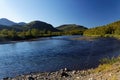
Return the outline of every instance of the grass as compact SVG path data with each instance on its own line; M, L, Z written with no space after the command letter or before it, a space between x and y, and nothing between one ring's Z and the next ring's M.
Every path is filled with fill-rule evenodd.
M96 68L94 72L98 72L107 71L112 69L112 65L115 63L120 61L120 56L116 57L108 58L104 58L100 60L100 65Z
M108 58L104 58L100 60L100 64L110 64L111 65L115 63L116 62L120 61L120 56L116 57Z
M99 73L97 72L107 71L111 69L113 67L109 64L105 64L101 65L101 63L95 70L94 72L95 72Z
M117 75L113 75L110 79L111 80L118 80L116 76Z

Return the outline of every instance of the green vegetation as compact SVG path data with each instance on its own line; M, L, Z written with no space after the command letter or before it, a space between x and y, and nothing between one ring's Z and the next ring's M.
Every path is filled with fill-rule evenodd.
M100 63L103 64L111 64L111 65L115 63L116 62L120 61L120 55L119 57L115 58L117 57L108 58L104 58L100 60Z
M0 41L13 40L23 40L35 38L40 37L53 36L60 35L60 34L59 30L56 29L51 25L47 23L39 21L34 21L29 23L24 26L16 25L10 26L6 26L0 25Z
M120 37L120 21L116 21L118 22L113 22L113 23L102 26L97 27L93 28L91 28L85 31L84 34L86 36L93 36L106 37Z
M108 58L104 58L100 60L100 64L95 70L95 72L107 71L111 69L113 64L114 64L120 61L120 56L116 57Z
M74 25L68 26L65 27L65 30L62 29L61 31L61 29L59 30L55 28L50 24L44 22L38 21L33 21L23 26L17 25L10 26L6 26L0 25L0 41L13 40L25 40L35 38L43 37L54 36L67 35L71 35L80 34L80 35L84 33L82 32L86 30L84 29L88 29L84 27L80 26L79 28L78 25Z
M55 28L50 24L44 22L38 21L33 21L24 26L24 30L25 28L26 30L35 28L36 29L41 30L44 31L42 30L49 31L55 32L60 31Z
M118 80L116 76L117 75L113 75L110 79L111 80Z
M54 32L42 30L44 31L41 30L35 29L30 29L25 31L21 31L17 32L16 30L12 30L4 29L0 31L0 41L7 40L23 40L35 38L42 37L53 36L57 36L62 34L59 32Z
M64 35L83 35L83 33L87 28L83 26L72 24L68 24L66 25L62 25L56 28L61 31L62 31Z

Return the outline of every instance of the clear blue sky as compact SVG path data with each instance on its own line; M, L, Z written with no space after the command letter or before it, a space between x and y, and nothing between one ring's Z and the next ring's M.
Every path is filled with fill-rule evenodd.
M0 18L7 18L16 22L21 22L21 21L25 22L29 22L35 20L39 20L44 21L50 23L54 26L58 26L64 24L78 24L83 25L87 27L93 27L106 24L115 21L120 20L120 0L0 0Z

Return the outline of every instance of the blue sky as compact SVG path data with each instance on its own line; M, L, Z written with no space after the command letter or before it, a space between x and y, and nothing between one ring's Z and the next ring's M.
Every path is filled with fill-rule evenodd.
M33 21L35 20L39 20L47 22L51 24L56 27L57 26L64 24L79 24L88 27L93 27L106 24L115 21L120 20L120 0L0 0L0 18L7 18L16 22L22 22L20 21L27 22Z

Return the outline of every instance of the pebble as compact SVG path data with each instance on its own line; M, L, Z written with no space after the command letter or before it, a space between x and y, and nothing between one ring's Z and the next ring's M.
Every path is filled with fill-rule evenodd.
M64 71L61 75L61 77L68 77L69 75L65 72Z
M80 79L80 77L76 77L76 79Z
M69 69L65 68L64 67L64 71L67 71Z
M72 70L72 74L75 74L76 73L75 69L73 72Z
M93 80L93 78L89 78L88 80Z
M28 77L28 80L36 80L32 77Z
M103 72L99 73L91 73L89 69L89 71L84 70L82 71L77 70L76 72L76 70L70 71L69 72L67 68L65 68L58 71L54 72L37 73L36 75L35 73L27 75L21 75L14 78L11 78L7 77L2 79L5 80L109 80L110 77L112 77L112 74L116 74L116 73L117 70L112 73L113 72L105 72L101 73ZM119 72L119 74L117 73L119 76L120 74ZM107 74L107 78L106 76Z

